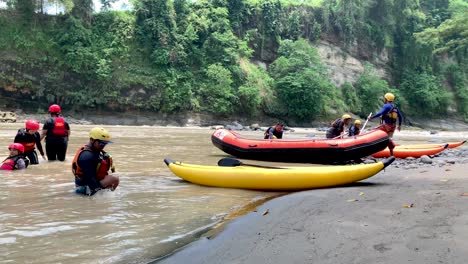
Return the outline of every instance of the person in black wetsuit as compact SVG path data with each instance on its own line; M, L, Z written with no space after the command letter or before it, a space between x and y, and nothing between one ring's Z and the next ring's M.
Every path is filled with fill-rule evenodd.
M37 131L40 127L40 125L37 121L33 120L27 120L24 128L19 129L17 134L14 140L15 143L21 143L24 147L24 156L28 158L31 164L39 164L38 156L35 150L36 145L44 161L46 159L44 153L41 142L40 135Z
M45 136L45 145L47 157L49 161L57 160L61 161L65 161L66 154L69 138L71 133L69 124L60 116L61 110L60 105L54 104L49 107L49 112L52 117L45 121L41 135L41 141Z
M265 131L264 135L264 139L282 139L283 133L284 125L285 124L279 123L274 126L270 127Z
M345 126L348 126L350 122L352 117L350 115L346 114L344 114L341 119L338 119L334 121L331 123L331 127L327 130L326 134L326 138L329 139L333 139L343 135L344 129L345 131Z
M110 169L114 173L112 158L108 153L104 151L104 147L110 142L110 133L102 127L95 127L89 132L90 139L87 145L80 147L75 155L72 165L72 171L75 176L75 188L76 193L87 195L93 195L99 190L108 188L113 191L116 189L119 184L119 178L115 175L107 173Z
M361 131L360 132L361 121L359 120L355 120L354 124L353 126L349 128L348 135L348 136L352 137L350 136L355 136L359 135Z

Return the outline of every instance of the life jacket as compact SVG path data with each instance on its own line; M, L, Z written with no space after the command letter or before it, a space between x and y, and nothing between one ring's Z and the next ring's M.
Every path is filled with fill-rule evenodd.
M5 170L15 170L16 168L17 162L21 157L18 155L14 157L9 157L5 159L0 167L0 169Z
M398 111L397 107L393 104L392 103L392 107L390 111L386 114L385 123L387 123L391 125L396 124L398 116Z
M18 141L14 143L19 143L23 145L24 147L24 152L29 152L34 150L35 148L36 141L35 140L35 134L31 135L26 132L26 129L22 128L18 130L18 133L19 137L17 136L14 140L18 139ZM33 141L28 141L31 140Z
M68 132L65 125L65 121L64 118L60 117L55 117L53 118L54 122L54 126L52 130L52 135L60 137L64 137L67 136Z
M269 139L269 133L272 128L273 130L273 136L277 139L281 139L283 134L283 132L281 131L277 131L275 127L270 127L265 131L264 135L264 139Z
M111 170L114 172L114 169L112 157L109 155L105 155L108 153L104 153L104 154L100 163L98 164L97 171L96 175L99 181L103 179L108 175L108 171Z
M99 181L100 181L105 178L106 174L107 176L110 169L113 173L115 169L115 167L114 169L113 161L111 156L105 152L101 152L99 155L99 159L100 161L96 169L96 176ZM83 171L81 168L78 164L78 159L82 151L91 151L90 147L87 144L79 149L75 155L74 159L72 163L72 173L76 176L74 177L80 179L83 175Z

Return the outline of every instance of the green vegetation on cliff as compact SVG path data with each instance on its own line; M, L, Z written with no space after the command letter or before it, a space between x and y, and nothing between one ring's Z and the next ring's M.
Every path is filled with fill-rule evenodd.
M204 112L227 116L231 115L256 116L264 114L287 120L307 121L347 111L364 116L380 107L383 92L392 91L398 95L398 103L407 116L438 117L454 112L468 120L468 79L467 46L468 0L384 0L311 0L305 1L281 0L135 0L132 11L108 11L112 1L103 1L103 11L94 13L92 0L27 1L19 0L0 0L0 92L3 98L11 98L16 100L2 100L3 107L18 107L10 102L26 102L31 110L38 109L51 102L58 102L67 110L80 109L84 107L115 111L138 110L167 113L191 112ZM369 63L359 77L338 87L331 80L330 73L313 45L322 38L362 59L370 62L383 51L389 54L387 79L383 81ZM51 4L63 10L59 15L45 14Z

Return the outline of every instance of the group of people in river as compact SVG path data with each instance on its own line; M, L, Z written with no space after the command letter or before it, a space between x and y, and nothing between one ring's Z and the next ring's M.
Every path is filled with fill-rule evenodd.
M391 93L386 93L384 96L384 104L380 111L374 115L368 117L367 119L371 120L375 118L381 117L381 124L378 128L386 132L390 138L388 147L392 156L395 145L392 139L395 130L400 131L401 128L402 118L401 114L397 106L393 103L395 99L395 95ZM361 132L362 121L357 119L351 126L352 117L348 114L343 114L341 118L333 121L326 133L326 139L334 139L343 138L346 134L350 137L359 135ZM268 128L264 134L264 139L282 139L284 126L284 123L277 123L276 125Z
M36 151L36 147L44 160L53 161L65 161L68 144L71 133L70 126L61 115L61 106L54 104L49 107L50 117L44 123L41 134L39 133L40 123L35 120L27 120L24 127L19 129L13 143L8 146L9 156L1 163L0 170L18 170L25 169L30 165L34 165L39 164L39 159ZM118 176L111 174L116 171L110 154L104 151L104 147L110 143L110 133L105 129L101 127L94 127L89 134L89 142L78 149L72 163L72 172L75 177L75 188L76 193L87 195L92 195L102 189L109 189L113 191L119 185L119 180ZM45 138L46 159L41 142Z

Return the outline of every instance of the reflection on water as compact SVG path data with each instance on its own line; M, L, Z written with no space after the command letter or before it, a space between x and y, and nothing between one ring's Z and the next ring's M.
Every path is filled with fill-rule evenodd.
M68 263L142 263L169 252L185 243L207 228L216 224L226 215L251 202L274 196L278 193L204 187L187 183L174 176L163 163L163 159L168 157L190 163L213 165L225 155L211 144L210 137L212 131L206 128L104 126L112 133L114 144L107 145L106 150L113 156L117 171L121 178L120 185L116 192L104 191L89 199L73 193L74 185L70 167L75 151L88 140L88 132L93 126L72 125L72 135L66 162L50 162L44 161L25 170L12 172L0 171L0 258L3 262ZM20 124L1 124L0 139L0 159L8 155L7 147L12 141ZM415 132L404 137L410 142L420 142L421 135L428 139L428 132ZM285 132L285 137L304 137L312 131L321 137L321 132L310 130L301 130L294 133ZM443 140L458 140L467 134L442 133L437 136ZM262 132L243 132L245 136L262 137Z

